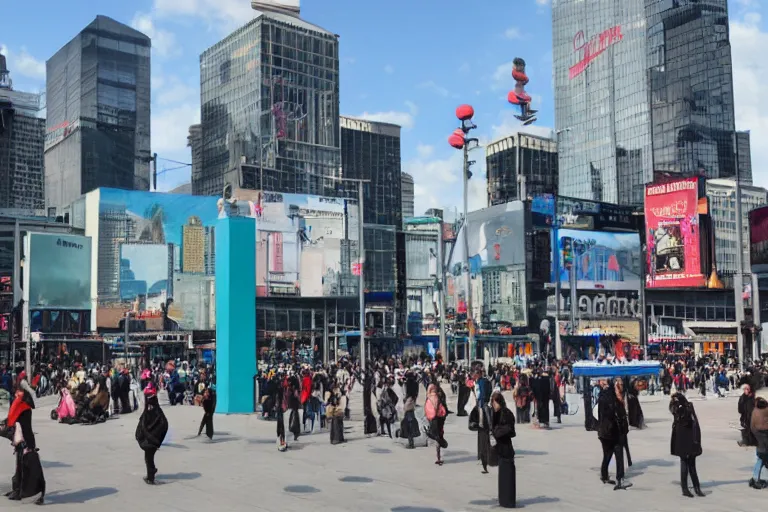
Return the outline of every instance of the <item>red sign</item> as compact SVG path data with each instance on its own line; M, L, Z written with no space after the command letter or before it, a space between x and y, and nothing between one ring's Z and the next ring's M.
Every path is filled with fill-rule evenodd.
M362 263L352 263L352 274L356 276L360 276L362 273Z
M646 255L647 272L646 279L646 287L651 288L684 287L706 287L706 276L702 273L700 251L700 233L698 203L699 197L699 177L692 177L660 184L646 184L645 203L645 215L647 250Z
M621 26L617 25L604 31L587 41L583 31L579 31L575 36L573 42L574 51L579 53L579 61L573 66L569 68L569 79L573 79L583 73L590 64L601 54L606 51L609 47L623 39L623 35L621 31Z

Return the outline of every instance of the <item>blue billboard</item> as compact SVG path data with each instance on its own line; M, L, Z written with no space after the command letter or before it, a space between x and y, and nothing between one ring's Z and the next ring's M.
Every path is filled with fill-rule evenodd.
M622 233L561 229L556 232L558 237L554 256L559 274L553 269L552 282L559 278L562 288L570 288L571 272L575 272L578 290L639 290L641 283L641 272L642 258L639 233Z

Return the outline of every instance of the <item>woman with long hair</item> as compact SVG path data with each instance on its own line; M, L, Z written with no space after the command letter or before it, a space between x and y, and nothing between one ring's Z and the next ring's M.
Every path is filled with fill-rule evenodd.
M490 400L492 411L492 434L495 453L498 459L498 494L499 506L503 508L516 508L516 472L514 460L515 454L511 439L516 436L514 415L507 407L503 395L498 391L493 393Z
M447 443L444 438L444 426L447 410L440 399L436 384L430 384L427 389L427 397L425 405L425 415L430 424L429 429L429 437L433 439L436 443L436 453L437 459L435 464L442 466L444 461L441 458L441 448L447 447Z
M32 411L35 407L32 395L23 387L19 386L15 392L15 396L9 410L5 425L13 445L16 458L16 464L15 473L12 479L12 489L6 496L13 501L18 501L39 494L36 504L42 505L44 501L46 486L41 463L32 426Z
M624 403L622 380L617 378L614 386L606 386L600 393L598 400L598 437L602 445L603 457L601 467L601 481L606 484L614 484L614 490L626 489L632 485L624 483L624 457L625 441L628 430L627 414ZM616 480L610 480L608 472L610 461L615 456L616 466Z
M705 495L701 489L696 467L696 458L702 454L701 429L693 406L682 393L678 392L671 396L669 409L674 418L671 435L671 454L680 458L680 470L682 495L691 498L695 497L688 488L688 474L697 496L704 497Z

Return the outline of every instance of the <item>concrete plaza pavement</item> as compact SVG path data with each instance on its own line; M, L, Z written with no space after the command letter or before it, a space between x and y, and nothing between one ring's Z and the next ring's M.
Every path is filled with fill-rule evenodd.
M161 485L148 487L142 480L144 473L143 454L134 440L138 411L95 426L62 425L48 419L55 398L41 399L34 413L34 426L48 485L47 505L62 511L131 511L148 506L166 511L214 510L229 511L338 511L447 512L496 510L496 469L484 476L476 460L476 434L467 430L467 419L450 415L444 434L450 446L444 452L445 466L436 467L434 447L409 450L387 438L363 437L360 391L353 395L353 419L346 422L348 443L331 447L328 432L303 436L284 453L276 451L275 424L252 416L215 416L215 442L195 437L203 409L186 406L163 407L171 425L167 441L156 457ZM768 492L750 489L747 484L755 458L754 449L741 449L735 444L740 434L730 426L738 419L736 397L694 401L702 425L704 453L697 463L706 498L689 499L680 495L678 460L669 454L671 417L667 410L667 396L642 397L648 429L630 432L630 446L634 465L628 469L628 479L635 485L627 491L616 491L599 481L601 450L595 433L584 431L582 411L547 431L534 430L528 425L518 425L515 444L518 506L533 511L676 511L685 506L698 511L753 511L765 503ZM11 447L4 444L0 451L0 491L7 491L13 470ZM34 504L5 502L0 496L1 510L17 510ZM455 395L448 402L455 409Z

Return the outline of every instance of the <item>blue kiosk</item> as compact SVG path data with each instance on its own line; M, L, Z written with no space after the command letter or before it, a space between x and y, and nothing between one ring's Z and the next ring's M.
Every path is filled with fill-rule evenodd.
M253 381L257 370L256 353L256 226L255 219L246 217L228 217L217 220L215 231L215 252L216 334L217 414L249 414L254 412L254 402Z

